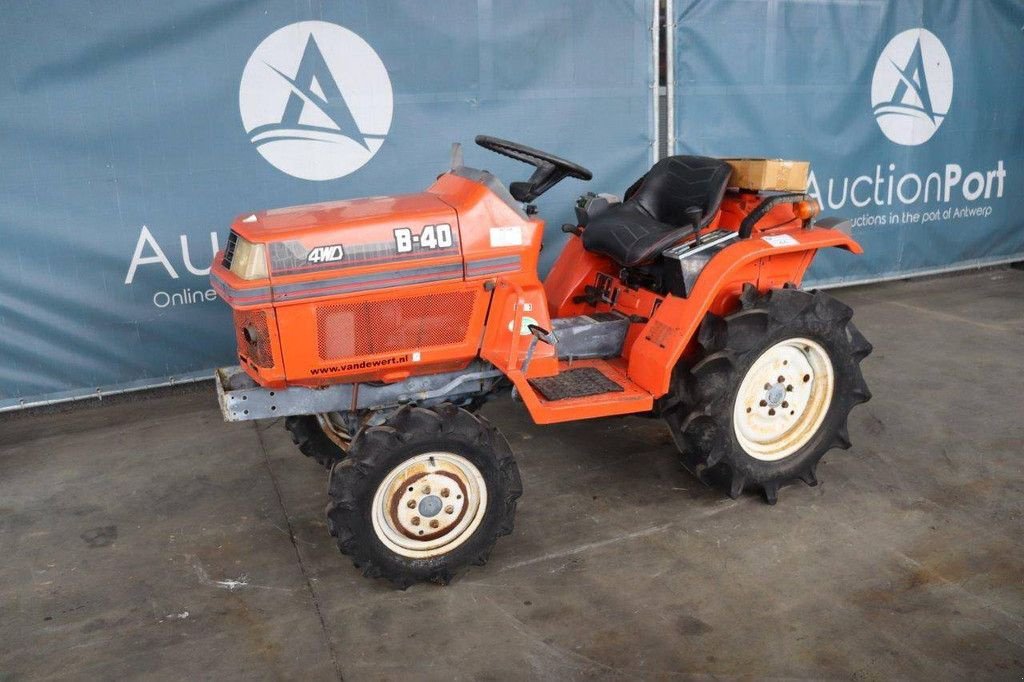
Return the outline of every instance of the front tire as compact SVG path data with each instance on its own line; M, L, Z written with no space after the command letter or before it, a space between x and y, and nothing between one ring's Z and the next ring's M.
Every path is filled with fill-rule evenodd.
M335 463L345 457L345 453L324 431L316 416L308 415L290 416L285 419L285 428L290 432L293 442L303 454L312 459L325 468L330 469Z
M776 504L779 486L796 478L816 486L816 465L830 448L850 448L847 420L851 408L871 398L859 365L873 348L851 322L852 309L821 291L809 292L793 288L776 289L762 295L748 284L741 298L741 310L724 318L709 313L697 333L702 355L691 365L678 367L664 414L680 451L684 466L707 482L723 481L734 499L748 488L761 489L768 504Z
M506 440L484 419L447 403L434 408L402 407L381 425L365 428L357 434L346 458L333 466L329 483L328 527L342 553L350 556L367 577L383 577L403 589L414 582L425 581L447 584L459 569L469 564L484 565L498 537L511 533L517 500L522 490L519 473Z

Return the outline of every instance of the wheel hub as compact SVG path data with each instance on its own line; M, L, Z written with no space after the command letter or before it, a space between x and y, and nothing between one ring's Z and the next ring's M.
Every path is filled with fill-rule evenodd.
M823 422L834 393L834 373L831 360L824 348L816 342L805 338L791 338L778 343L765 350L753 363L744 377L736 396L733 416L734 432L741 446L752 457L765 461L779 460L796 452L811 439Z
M767 392L766 390L765 398L768 404L773 407L777 407L782 403L786 393L785 383L780 382L771 386L771 387Z
M412 476L399 479L394 486L389 510L393 527L409 538L420 540L428 540L444 534L459 522L466 509L466 485L457 474L446 470L415 471L416 467L408 469Z
M441 511L442 507L441 498L435 495L429 495L421 499L418 506L421 515L428 518L436 516Z
M391 549L405 556L420 558L449 552L467 539L478 526L486 507L486 486L478 469L466 459L453 453L433 452L415 456L393 469L379 485L373 501L373 525L379 539Z

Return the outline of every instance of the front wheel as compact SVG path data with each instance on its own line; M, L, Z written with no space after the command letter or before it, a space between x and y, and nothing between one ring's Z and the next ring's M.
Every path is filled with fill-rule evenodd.
M329 420L330 416L326 414L316 415L289 416L285 420L285 428L290 432L293 442L298 446L300 451L324 467L330 469L335 463L345 457L346 451L338 444L344 442ZM333 433L328 432L329 427Z
M796 478L815 486L817 463L830 448L850 448L846 419L852 407L871 398L858 363L871 352L871 346L851 322L852 309L822 292L808 292L793 288L775 289L761 296L749 285L741 298L741 310L724 318L709 314L702 324L697 338L703 352L694 364L677 369L670 401L664 412L686 467L705 480L724 480L734 498L750 487L761 489L770 505L776 503L779 486Z
M517 466L505 439L484 419L447 403L435 408L403 407L381 425L365 428L354 439L347 457L333 466L329 484L328 526L340 549L369 577L382 577L403 588L418 580L447 584L457 570L469 564L484 565L498 537L511 533L517 500L522 490Z

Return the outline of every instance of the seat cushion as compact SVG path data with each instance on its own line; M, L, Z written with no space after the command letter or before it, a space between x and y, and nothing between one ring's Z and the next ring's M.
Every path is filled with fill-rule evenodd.
M700 210L699 228L705 227L717 214L732 168L720 159L691 156L673 156L661 160L627 190L625 201L597 215L584 227L583 244L586 249L608 256L623 266L631 267L653 259L663 250L682 240L694 231L686 210L695 207Z
M693 232L692 225L676 228L654 219L637 203L628 201L613 206L599 214L588 223L583 233L584 249L610 257L620 265L629 267L643 263Z

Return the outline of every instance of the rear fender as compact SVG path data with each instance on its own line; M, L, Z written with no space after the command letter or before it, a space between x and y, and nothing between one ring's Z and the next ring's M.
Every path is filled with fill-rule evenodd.
M668 296L658 308L631 348L628 373L631 380L648 390L657 398L668 393L673 370L680 359L693 348L694 337L707 312L725 316L736 309L744 284L753 284L762 292L791 283L798 285L818 249L829 247L842 248L856 254L864 253L859 244L848 235L836 229L811 228L760 235L739 241L718 253L704 268L687 298Z

